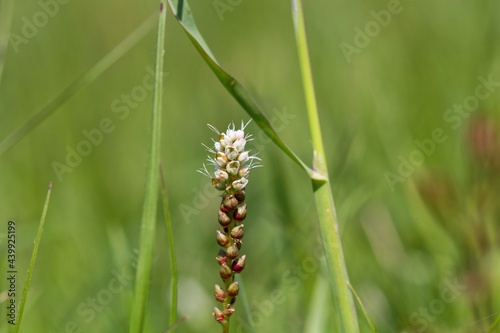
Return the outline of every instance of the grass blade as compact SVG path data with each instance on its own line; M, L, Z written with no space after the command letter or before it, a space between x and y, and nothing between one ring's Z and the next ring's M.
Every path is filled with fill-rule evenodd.
M376 329L371 320L366 309L363 304L360 298L350 283L348 285L349 287L360 307L370 328L373 333L377 333Z
M489 327L488 333L493 333L500 323L500 315L498 315L495 321L490 328Z
M314 156L313 167L328 181L324 183L319 183L312 179L316 207L318 214L319 224L329 272L329 279L338 308L341 330L343 332L355 333L359 331L357 317L351 293L348 286L349 280L344 258L339 232L339 228L329 179L325 153L322 138L319 118L313 82L306 37L301 0L292 0L292 12L299 59L303 81L305 97L314 150Z
M155 25L157 16L155 14L146 20L135 30L100 60L69 85L56 96L37 111L34 116L0 142L0 156L10 149L50 116L60 107L65 103L95 80L114 63L147 35Z
M0 85L1 85L3 70L4 68L7 49L9 42L9 34L11 25L12 17L14 6L14 0L0 0Z
M238 102L257 124L276 145L296 163L306 171L310 177L319 182L325 182L324 178L306 165L283 141L271 125L261 108L250 94L237 80L226 72L218 63L196 26L193 15L187 0L168 0L171 7L177 19L198 51L220 81L227 90Z
M52 187L52 182L50 182L48 189L46 198L41 217L37 233L34 244L34 246L24 286L23 291L21 298L19 309L18 319L16 323L14 333L18 333L22 319L28 293L30 285L32 275L36 261L37 254L44 226L49 204Z
M150 153L147 170L146 186L141 227L138 261L136 275L136 282L135 286L130 325L130 333L138 333L142 332L144 324L145 313L149 296L150 281L157 212L159 168L158 166L160 153L162 94L163 80L163 62L167 7L163 0L160 1L159 21L157 39L156 61L155 70L155 84L153 94L152 121L152 125Z
M172 327L171 332L174 332L176 320L177 320L178 290L178 274L173 231L171 218L169 208L167 190L165 178L163 168L163 164L160 164L160 170L162 189L163 206L166 225L167 234L169 245L170 254L171 272L171 294L170 317L169 325Z
M251 317L252 315L247 295L244 283L240 274L238 274L234 277L239 284L239 292L238 297L243 306L243 310L246 321L250 323L252 322L252 318ZM255 333L255 329L253 325L249 325L249 326L245 328L247 329L247 333Z

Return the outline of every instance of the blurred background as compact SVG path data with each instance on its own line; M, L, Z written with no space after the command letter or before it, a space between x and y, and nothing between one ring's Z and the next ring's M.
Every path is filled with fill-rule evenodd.
M379 332L486 332L500 313L500 232L500 3L496 1L305 1L303 5L322 128L349 277ZM7 220L17 221L18 292L23 285L49 180L54 182L52 198L20 332L128 332L148 151L152 100L150 68L154 68L156 28L152 30L119 60L0 157L0 243L4 273ZM263 168L252 170L247 191L248 213L243 251L247 256L247 267L242 275L250 318L245 316L243 300L236 303L232 332L336 332L336 316L326 277L311 186L306 174L273 145L253 122L246 129L256 137L248 146L262 158ZM219 282L215 236L219 200L208 179L195 172L207 158L202 143L210 144L214 134L206 126L207 122L224 131L229 123L250 119L216 79L170 13L167 21L162 147L179 267L179 316L187 316L177 332L220 332L220 328L211 315L214 306L213 285ZM9 45L6 49L0 86L0 141L9 135L157 11L158 2L116 1L16 1L11 20ZM253 94L286 143L306 162L313 158L294 38L289 1L189 1L202 34L223 68L233 75ZM168 326L170 272L168 247L163 216L159 213L150 299L145 332L164 332ZM6 279L0 279L0 332L10 332L5 319ZM358 311L361 332L371 332L362 313Z

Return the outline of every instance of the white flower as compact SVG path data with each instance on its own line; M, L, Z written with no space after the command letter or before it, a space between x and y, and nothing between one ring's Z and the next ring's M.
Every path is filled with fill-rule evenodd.
M246 140L243 138L238 138L234 143L233 145L236 150L238 150L238 152L240 152L244 151L246 143Z
M239 152L235 147L231 146L226 146L225 151L225 153L228 159L232 161L232 160L236 160L238 156Z
M239 191L243 190L246 186L248 182L248 180L244 177L240 178L240 179L233 182L232 185L235 190Z
M240 154L239 153L238 160L238 161L242 163L243 164L248 161L249 157L249 153L246 151L245 151Z
M240 163L237 161L231 161L226 167L227 172L231 175L237 175L240 168Z
M218 190L231 192L243 190L248 183L248 177L251 169L261 166L254 161L260 161L260 159L254 155L250 155L248 151L245 151L245 146L247 142L252 140L251 135L245 133L244 131L249 122L245 124L242 121L241 129L236 130L234 123L229 125L226 132L219 132L215 127L208 125L219 136L218 141L214 140L213 149L204 145L207 151L214 155L209 155L208 162L215 166L215 172L211 174L204 164L202 169L198 171L212 179L213 186Z

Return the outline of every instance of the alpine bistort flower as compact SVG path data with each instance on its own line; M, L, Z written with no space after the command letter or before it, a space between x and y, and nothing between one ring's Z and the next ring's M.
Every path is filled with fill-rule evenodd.
M214 166L214 170L212 174L204 164L199 172L211 178L213 187L222 192L222 198L218 216L218 221L223 231L217 230L216 235L217 243L224 249L220 249L216 259L220 266L219 274L224 284L224 289L216 284L214 295L216 300L223 303L221 309L215 307L214 318L223 325L223 333L229 332L229 319L234 310L235 299L238 294L238 283L234 281L234 275L241 272L245 265L245 255L240 255L244 226L240 223L247 217L247 206L245 202L245 189L248 183L248 177L251 169L260 166L259 158L245 150L246 143L252 140L251 135L243 133L247 124L241 123L241 129L236 130L234 124L229 125L226 132L219 132L215 127L208 125L210 129L219 135L218 141L214 141L213 148L204 145L211 154L208 158L208 163Z

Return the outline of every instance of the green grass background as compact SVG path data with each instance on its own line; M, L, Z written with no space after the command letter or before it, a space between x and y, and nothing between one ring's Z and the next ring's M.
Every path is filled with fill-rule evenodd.
M345 255L351 281L380 332L486 332L494 317L475 322L500 311L498 231L499 209L478 206L477 187L485 190L493 207L498 206L498 174L488 173L471 158L466 140L467 120L455 131L443 119L443 112L476 91L478 76L500 78L500 3L493 1L401 1L402 11L348 63L339 46L342 41L353 45L354 29L374 19L369 12L388 8L387 1L318 1L304 3L312 66ZM18 292L20 296L49 180L55 181L51 202L20 332L127 332L133 284L129 279L109 301L104 295L116 273L133 275L143 200L150 128L151 92L122 120L112 110L111 103L143 83L147 66L154 67L155 29L140 43L0 158L1 269L5 270L4 250L7 219L17 221ZM224 131L228 123L250 119L216 79L170 14L167 24L162 147L179 267L179 314L189 318L177 328L177 332L216 332L220 329L210 314L216 303L212 296L213 285L219 282L215 236L218 199L209 188L209 180L196 173L206 157L202 142L209 144L214 133L205 126L207 122ZM335 312L323 276L323 263L314 259L319 237L310 183L304 173L269 141L254 123L246 129L257 138L248 146L262 158L264 167L252 171L247 189L248 213L243 251L247 256L247 267L242 275L256 332L303 332L313 323L321 325L311 332L334 332ZM158 8L156 2L117 1L89 2L74 0L59 6L59 12L16 52L11 44L7 50L4 72L0 84L0 140L28 120L38 109L107 53ZM221 65L242 82L260 102L269 118L275 120L281 136L306 162L313 159L288 1L243 1L220 19L211 1L190 1L198 26ZM159 214L146 332L162 332L168 327L170 271L167 240L162 214ZM412 140L428 139L435 128L443 128L449 137L401 184L392 191L383 174L397 171L400 155L406 158L417 148ZM454 208L441 219L429 210L415 189L424 175L432 171L449 179L455 189ZM65 161L67 146L74 148L85 138L81 131L95 129L103 118L111 119L115 127L78 166L58 180L51 163ZM420 331L423 325L410 322L411 315L439 300L443 282L456 280L467 287ZM42 9L36 2L16 2L10 31L20 35L24 22ZM499 127L500 92L496 91L473 114L486 114ZM493 239L487 251L473 252L467 235L485 227ZM244 319L243 303L237 302L232 331L236 332ZM91 309L89 302L100 297L92 317L79 315L78 308ZM5 306L2 302L0 332L11 332L5 321ZM359 311L361 332L370 331ZM269 303L273 295L281 295L282 302ZM486 293L483 276L492 281ZM5 279L0 280L0 292L6 289ZM290 114L285 122L275 115Z

